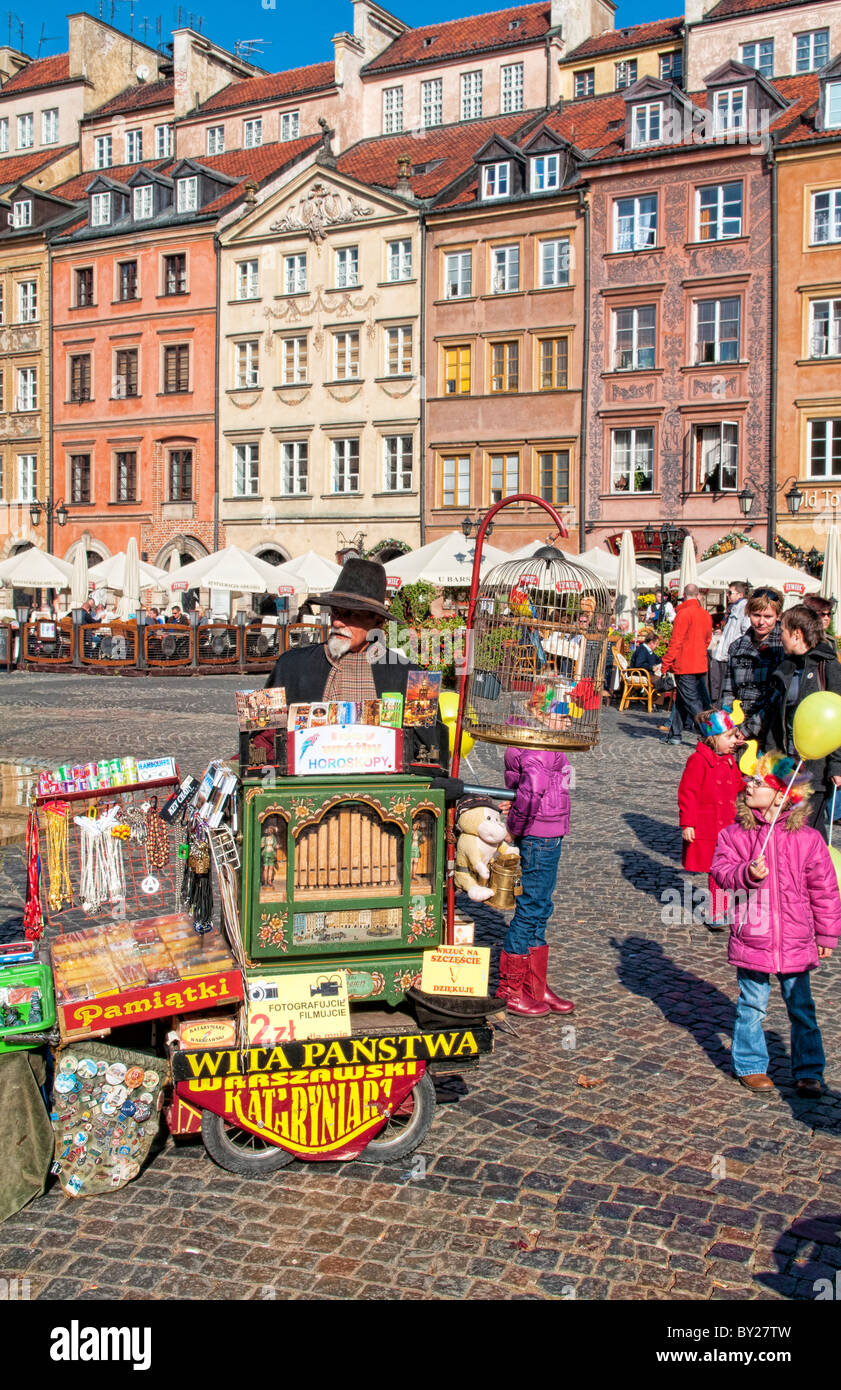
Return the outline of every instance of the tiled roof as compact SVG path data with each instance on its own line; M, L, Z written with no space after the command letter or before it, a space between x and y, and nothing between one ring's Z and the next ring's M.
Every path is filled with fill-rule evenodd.
M819 91L819 82L817 73L808 73L774 80L773 85L792 105L774 123L772 128L781 146L807 141L841 141L841 131L837 128L825 131L817 131L815 124L818 109Z
M419 199L432 197L470 167L478 151L494 133L511 139L536 119L537 112L519 113L435 128L418 137L407 133L370 139L350 148L338 158L338 170L370 186L395 189L398 178L398 156L409 155L413 170L433 164L434 168L411 174L412 191Z
M0 157L0 187L15 184L30 179L35 172L50 165L73 151L76 147L74 144L20 155Z
M703 22L759 12L792 7L792 0L719 0L703 17Z
M683 17L662 19L600 34L588 39L564 56L563 64L578 63L584 59L654 45L677 42L682 38Z
M230 109L251 104L292 97L332 86L335 80L334 61L325 62L262 77L249 78L229 84L201 105L202 114Z
M364 74L435 63L456 56L469 60L474 54L494 50L518 47L542 41L551 26L551 8L548 2L527 5L410 29L400 35L382 52L362 69Z
M174 96L174 82L168 79L162 79L152 83L138 83L128 88L88 114L85 120L91 120L125 111L133 111L172 103Z
M0 94L15 93L49 86L55 83L68 81L70 77L69 62L69 52L35 60L22 69L7 81L0 89Z

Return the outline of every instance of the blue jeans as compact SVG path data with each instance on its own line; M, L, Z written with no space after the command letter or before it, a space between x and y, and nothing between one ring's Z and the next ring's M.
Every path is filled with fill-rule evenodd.
M694 724L694 719L697 714L710 707L710 699L705 676L700 674L675 675L676 691L669 728L669 737L680 738L687 719Z
M526 955L531 947L546 945L546 927L553 910L552 897L556 882L563 836L547 837L523 836L520 842L522 873L522 893L517 899L515 911L503 943L504 952L513 955Z
M769 1059L762 1023L766 1013L770 990L770 977L768 973L739 968L737 972L739 991L731 1054L734 1073L738 1076L766 1073ZM809 971L796 974L782 974L778 976L791 1027L791 1066L795 1080L806 1078L822 1079L825 1063L825 1057L810 986Z

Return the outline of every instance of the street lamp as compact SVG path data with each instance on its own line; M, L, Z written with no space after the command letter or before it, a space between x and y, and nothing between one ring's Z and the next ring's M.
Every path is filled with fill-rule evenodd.
M660 550L660 590L665 596L665 573L667 568L671 568L676 562L684 539L687 533L685 529L669 522L663 522L658 530L653 524L649 523L643 528L643 538L647 549L652 549L656 541L659 540Z
M474 521L466 515L461 524L461 530L467 540L474 534L478 535L481 524L481 518ZM492 533L494 524L491 520L487 525L485 533L487 537Z
M51 500L42 503L39 499L32 499L29 509L31 521L33 528L37 528L40 523L42 512L45 513L48 521L54 516L57 523L60 527L64 526L68 519L68 507L62 498L55 506Z
M738 495L738 500L743 516L748 517L751 511L755 500L755 494L746 481L745 485Z
M792 485L785 497L788 510L790 515L795 515L799 512L803 499L803 492L798 488L796 479L792 481Z

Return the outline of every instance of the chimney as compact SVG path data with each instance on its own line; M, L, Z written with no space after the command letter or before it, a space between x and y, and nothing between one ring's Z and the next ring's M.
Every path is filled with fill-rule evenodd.
M413 193L410 176L412 161L411 157L407 154L403 154L397 157L398 176L396 186L396 192L400 195L406 197L411 197Z

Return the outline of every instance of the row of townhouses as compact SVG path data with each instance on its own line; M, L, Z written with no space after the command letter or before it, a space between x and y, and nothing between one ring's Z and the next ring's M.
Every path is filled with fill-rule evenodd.
M841 489L841 0L688 0L686 15L616 30L609 0L547 0L476 17L410 29L371 0L354 0L354 32L335 35L331 61L270 75L184 28L159 52L86 15L70 16L68 52L34 61L7 47L0 58L0 553L33 543L70 557L83 545L93 562L136 540L154 564L190 559L228 542L275 560L313 549L332 555L356 543L385 559L448 531L510 493L536 494L564 510L573 546L614 545L629 526L641 552L656 560L662 520L687 528L702 549L734 529L819 551ZM552 528L543 510L525 503L501 512L493 543L509 549Z

